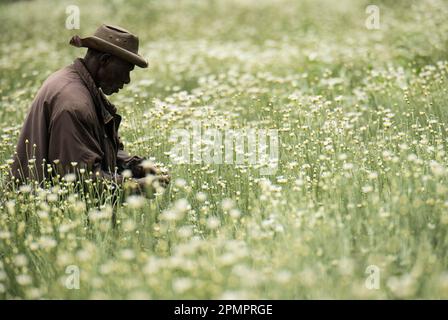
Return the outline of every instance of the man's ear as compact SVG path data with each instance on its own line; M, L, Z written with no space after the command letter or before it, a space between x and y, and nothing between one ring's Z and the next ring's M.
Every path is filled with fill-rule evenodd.
M112 56L109 54L106 53L101 55L99 60L100 64L100 65L104 66L108 64L111 60Z

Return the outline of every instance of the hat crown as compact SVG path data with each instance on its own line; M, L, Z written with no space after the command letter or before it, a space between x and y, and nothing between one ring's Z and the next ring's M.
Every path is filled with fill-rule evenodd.
M77 47L87 47L102 52L111 54L140 67L145 68L149 65L143 57L138 54L139 41L138 37L125 29L117 26L102 24L95 32L93 36L81 38L77 35L71 37L70 44Z
M117 26L107 25L103 24L95 31L94 36L95 36L124 49L132 52L136 54L138 53L139 41L138 37L131 33L125 29Z

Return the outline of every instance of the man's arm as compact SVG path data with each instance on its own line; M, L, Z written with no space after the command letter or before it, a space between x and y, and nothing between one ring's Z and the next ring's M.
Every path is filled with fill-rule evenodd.
M87 173L92 172L91 178L95 180L104 180L114 182L121 186L125 180L121 172L112 173L102 170L101 165L101 161L104 154L99 144L92 131L92 124L74 109L59 111L50 121L49 132L49 145L48 160L53 163L57 160L57 171L62 176L70 172L77 173L78 169L84 168ZM168 184L170 180L168 176L155 176L153 182L149 183L145 178L147 171L142 164L143 158L135 156L130 156L122 150L123 147L121 143L121 149L117 155L119 165L138 174L131 179L132 188L137 189L137 192L143 192L147 187L151 187L155 182L164 187ZM72 165L76 162L76 166Z
M56 112L50 120L49 129L49 140L48 161L53 164L57 163L57 169L59 174L64 175L82 168L86 169L87 172L93 172L93 178L98 178L112 180L117 183L121 184L123 180L122 175L107 172L101 169L101 161L104 154L98 142L93 133L92 124L81 114L73 108L68 110L66 109Z

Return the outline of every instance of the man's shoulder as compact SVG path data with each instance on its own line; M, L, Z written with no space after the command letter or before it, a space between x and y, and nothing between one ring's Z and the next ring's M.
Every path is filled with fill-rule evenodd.
M69 65L56 71L49 76L44 82L41 89L45 89L50 92L56 94L61 91L64 87L69 86L73 86L78 87L76 86L82 85L82 81L76 71L73 67L73 65Z
M57 98L68 99L72 98L82 99L88 97L90 98L90 94L87 88L80 77L72 66L72 64L55 72L47 78L42 87L48 93L53 95Z
M51 98L53 107L53 111L60 112L72 112L82 116L88 117L95 113L95 108L93 100L89 91L76 71L73 67L73 65L70 65L57 71L48 77L43 86L42 89L46 96Z

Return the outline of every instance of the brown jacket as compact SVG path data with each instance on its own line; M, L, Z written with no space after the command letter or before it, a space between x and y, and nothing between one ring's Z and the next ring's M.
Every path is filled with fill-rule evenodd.
M122 117L116 113L116 109L96 86L84 64L82 59L76 59L74 63L52 74L44 83L34 100L21 131L15 153L11 174L22 181L29 179L36 179L40 182L49 176L48 164L53 166L52 175L56 171L62 175L77 168L84 167L89 171L97 172L103 177L121 181L120 173L125 169L129 169L133 171L135 177L143 176L140 170L142 158L136 156L132 157L123 151L123 144L119 141L118 130Z

